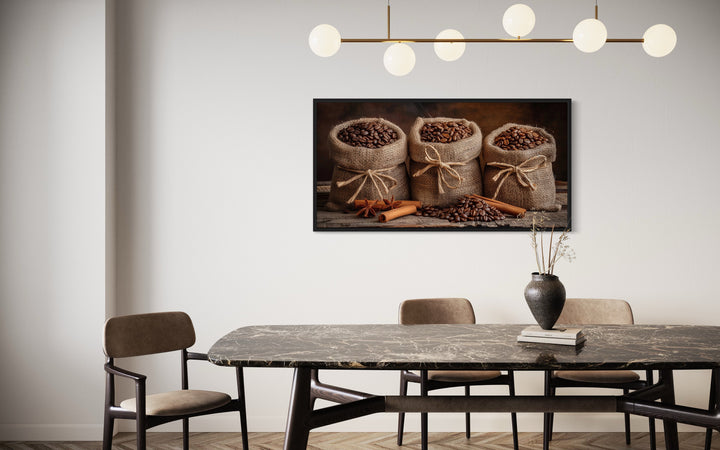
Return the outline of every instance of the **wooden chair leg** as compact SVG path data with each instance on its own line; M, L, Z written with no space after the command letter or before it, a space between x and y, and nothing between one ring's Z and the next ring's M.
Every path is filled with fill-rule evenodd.
M405 431L405 413L401 411L398 415L398 434L397 441L398 447L402 445L403 434ZM405 372L400 372L400 396L406 396L407 394L408 379L405 376Z
M650 446L651 450L656 450L656 439L655 432L656 434L655 425L655 418L649 418L649 430ZM646 370L646 381L649 387L654 384L654 378L652 370Z
M711 382L709 398L709 402L708 409L713 410L718 409L719 405L718 399L716 398L718 393L716 384L718 383L718 371L714 369L711 376ZM713 428L706 428L705 444L704 449L706 450L710 450L712 445L712 438Z
M137 450L145 450L146 448L146 404L146 399L145 395L146 391L144 380L141 382L137 382L135 387L136 395L136 432Z
M517 415L514 411L511 414L511 419L513 442L513 446L514 450L519 450L519 443L517 427ZM515 396L514 375L514 371L508 371L509 381L509 394L512 398Z
M625 436L626 445L630 445L631 440L630 431L630 416L628 413L624 413ZM629 389L623 389L623 395L627 395L629 393Z
M398 424L397 445L402 446L403 437L404 429L404 425L405 413L401 411L398 415ZM404 373L401 373L400 380L400 396L407 396L408 381Z
M102 446L103 450L111 450L112 444L113 432L114 422L114 418L110 414L107 408L104 415L103 436L103 444Z
M543 450L549 450L549 443L552 438L553 418L553 413L544 413L543 436ZM554 394L554 390L551 385L551 381L552 371L545 371L545 378L544 395L547 397L552 397Z
M466 439L470 439L471 432L470 425L470 413L466 411L465 416L465 425L466 430L465 431ZM465 396L470 396L470 386L468 385L466 386L465 387Z
M110 409L115 403L115 389L114 376L112 373L106 372L106 384L105 395L104 410L103 433L103 450L111 450L114 424L114 418L111 414ZM112 364L113 359L108 358L108 364Z
M145 426L140 420L136 420L136 440L137 450L146 450L146 433Z
M424 412L421 412L421 450L428 450L428 413ZM428 374L427 370L421 370L421 396L425 397L428 395L428 391L427 387L428 383Z
M241 436L243 448L245 450L249 449L247 422L246 404L243 371L242 367L237 367L236 374L236 379L237 383L240 414L241 426Z
M711 450L712 444L712 436L713 430L712 428L708 428L707 430L706 428L705 442L704 449L707 450Z
M656 450L656 438L655 421L652 417L649 420L649 428L650 446L651 450Z
M188 418L184 418L183 420L182 418L182 432L183 446L183 450L189 450L189 420Z

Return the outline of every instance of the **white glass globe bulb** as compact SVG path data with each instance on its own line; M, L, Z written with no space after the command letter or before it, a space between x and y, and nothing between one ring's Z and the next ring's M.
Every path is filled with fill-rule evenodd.
M513 37L522 37L530 33L534 27L535 23L535 16L533 10L528 6L524 4L514 4L506 10L503 16L503 26L506 32Z
M670 26L663 24L657 24L647 29L643 36L644 41L642 45L645 52L654 57L663 57L670 53L674 48L677 42L677 37L675 31Z
M411 47L409 45L402 43L396 43L387 48L384 54L383 62L387 71L396 76L403 76L411 72L414 67L416 59L415 54Z
M463 55L466 46L464 42L455 42L451 43L437 42L434 45L434 50L439 58L445 61L454 61L458 59ZM445 29L436 36L436 39L465 39L459 31L452 29Z
M311 50L317 55L323 57L328 57L334 55L339 50L341 43L341 38L340 34L336 28L327 24L322 24L315 27L311 32L308 40Z
M580 50L587 53L591 53L596 51L603 47L607 39L607 30L604 24L600 21L596 19L590 18L591 19L586 19L577 24L573 32L573 44Z

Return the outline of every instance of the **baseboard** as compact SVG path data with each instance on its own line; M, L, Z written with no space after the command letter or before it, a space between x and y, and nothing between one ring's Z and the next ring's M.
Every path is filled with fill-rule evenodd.
M98 441L102 440L102 424L0 424L0 441Z

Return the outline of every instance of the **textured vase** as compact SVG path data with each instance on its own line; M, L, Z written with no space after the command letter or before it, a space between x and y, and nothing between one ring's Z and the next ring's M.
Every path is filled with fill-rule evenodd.
M524 295L529 308L540 327L544 329L552 329L559 317L563 309L566 297L566 292L564 287L557 276L546 274L541 274L534 272L531 280L525 288Z

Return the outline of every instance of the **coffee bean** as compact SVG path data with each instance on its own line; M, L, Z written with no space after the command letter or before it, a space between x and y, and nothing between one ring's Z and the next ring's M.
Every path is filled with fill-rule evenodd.
M342 142L355 147L379 148L394 142L399 138L398 133L391 127L378 121L368 121L355 124L345 128L339 131L337 137Z
M420 134L421 140L427 142L448 143L455 142L473 135L473 132L471 128L461 122L442 122L438 121L425 123L420 130Z
M453 223L472 221L488 222L505 219L504 214L481 199L468 196L464 196L456 205L446 208L438 208L434 206L423 206L419 211L419 215L426 217L434 217L447 220Z
M535 131L527 128L511 127L498 135L494 140L495 145L505 150L526 150L531 149L548 142L548 139Z

